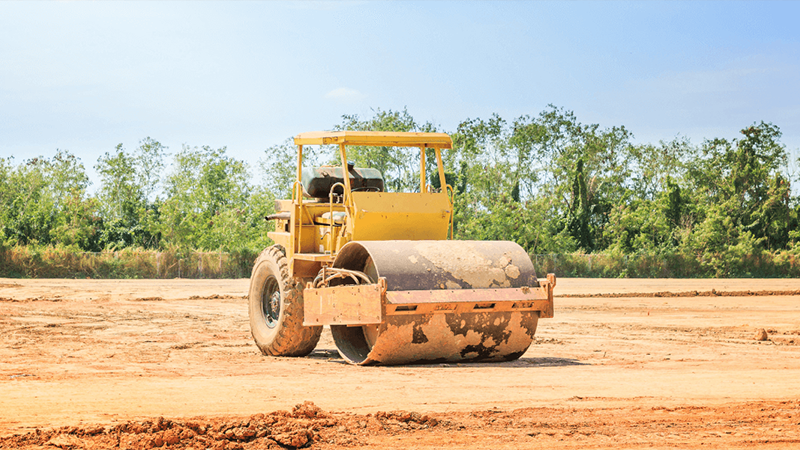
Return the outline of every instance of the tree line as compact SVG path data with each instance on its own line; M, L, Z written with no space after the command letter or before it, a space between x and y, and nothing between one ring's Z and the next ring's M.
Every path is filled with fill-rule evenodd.
M443 130L433 122L417 122L407 111L375 110L370 118L347 114L332 130L448 131L454 140L453 149L443 151L447 182L455 191L455 239L515 240L532 254L600 254L621 257L636 256L693 261L700 275L724 276L757 274L750 265L764 255L794 258L800 251L800 198L792 194L789 156L777 125L761 122L746 126L735 139L711 138L695 144L684 138L646 144L634 143L633 136L623 125L607 128L579 122L572 112L551 105L536 115L525 115L509 121L496 115L462 121L455 130ZM266 149L256 168L228 154L227 148L183 146L175 153L148 136L131 151L120 144L93 163L100 182L93 192L83 162L67 150L57 150L54 156L26 159L0 158L0 246L48 246L92 252L130 248L177 249L254 253L271 244L266 234L272 225L262 218L273 212L275 199L288 197L295 173L296 149L290 139ZM389 147L353 147L347 155L357 166L378 168L384 175L387 191L418 191L419 151ZM338 152L322 147L304 151L304 164L337 163ZM441 186L432 151L426 154L429 182L435 189Z

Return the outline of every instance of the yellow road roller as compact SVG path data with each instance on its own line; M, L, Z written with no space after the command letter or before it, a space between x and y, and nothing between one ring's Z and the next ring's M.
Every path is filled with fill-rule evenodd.
M256 261L250 278L249 315L252 335L258 348L268 356L305 356L314 350L324 326L329 326L338 351L347 362L359 365L381 365L470 361L509 361L520 357L532 343L539 319L553 317L554 274L538 280L527 252L514 242L453 240L453 188L446 184L441 150L452 148L451 137L442 133L336 131L302 133L293 138L298 150L296 180L293 185L291 200L277 200L275 213L266 218L276 222L275 231L268 234L275 244L263 251ZM347 158L347 146L403 147L420 150L419 192L386 192L382 175L377 169L355 167ZM338 147L341 165L303 168L303 147L313 145ZM434 189L427 181L426 152L434 154L443 188Z

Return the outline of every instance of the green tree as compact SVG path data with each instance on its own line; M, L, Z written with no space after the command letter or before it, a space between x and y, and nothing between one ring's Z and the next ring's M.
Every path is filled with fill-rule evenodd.
M136 168L136 179L141 188L145 200L151 205L157 203L157 193L159 192L163 170L165 166L164 160L167 155L168 148L157 141L148 136L139 142L139 144L133 156Z
M122 144L118 144L112 154L108 152L99 158L95 167L102 181L96 195L101 207L101 213L104 223L102 240L104 247L119 248L134 246L149 248L157 248L160 242L159 225L159 207L161 202L155 195L158 189L160 173L164 166L163 160L166 148L156 141L147 136L133 153L126 152Z
M101 210L104 218L109 221L120 220L128 226L135 227L139 221L140 209L144 208L145 203L144 188L137 178L136 169L136 160L132 155L128 154L121 143L116 146L114 154L107 152L98 159L95 169L100 176L101 184L97 194L101 204ZM128 246L133 242L127 242Z
M89 181L83 165L78 158L67 151L57 150L55 156L51 159L40 157L30 159L14 167L10 159L4 160L0 167L3 188L0 194L0 227L4 241L9 245L74 245L87 249L93 247L95 234L94 205L87 197L86 191Z
M263 243L266 226L263 219L264 209L268 207L265 195L254 196L254 189L249 180L248 166L244 162L228 156L226 148L196 147L183 146L182 150L175 155L171 172L166 179L166 199L161 209L162 233L168 243L183 248L194 248L206 250L225 250L236 251ZM259 200L251 203L253 199Z
M707 203L719 206L719 209L709 208L703 219L716 223L722 220L711 216L719 213L729 218L730 226L725 230L729 238L740 235L747 230L763 248L775 250L788 244L792 211L790 203L790 184L784 172L787 161L785 146L779 142L781 134L777 126L762 122L741 130L743 137L729 141L721 138L706 141L701 149L701 158L690 167L689 174L694 189L701 193ZM709 243L727 241L708 235ZM721 247L711 245L703 247L717 251L723 251Z

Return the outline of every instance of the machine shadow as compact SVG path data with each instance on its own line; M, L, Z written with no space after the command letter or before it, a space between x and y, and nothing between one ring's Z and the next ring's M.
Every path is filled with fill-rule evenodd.
M452 362L436 364L423 364L419 366L433 366L451 368L469 368L486 367L509 368L553 367L577 366L590 365L589 363L583 362L573 358L545 357L522 357L516 360L496 362Z
M334 360L344 361L336 349L317 349L313 350L310 354L305 357L315 359Z
M489 365L503 366L526 367L534 366L543 367L552 367L575 366L589 365L589 363L583 362L573 358L545 357L522 357L513 361L498 363L489 363Z
M549 367L582 366L591 364L572 358L546 357L522 357L516 360L500 362L454 362L432 363L412 364L405 366L428 367L462 368L487 367L510 368ZM327 360L333 363L348 364L339 354L336 349L316 349L306 358ZM386 366L372 366L375 367L388 367ZM403 367L401 366L387 366L390 367Z

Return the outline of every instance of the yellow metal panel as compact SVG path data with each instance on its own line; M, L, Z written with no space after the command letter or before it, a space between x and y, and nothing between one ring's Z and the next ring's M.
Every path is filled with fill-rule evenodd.
M292 208L292 200L276 200L274 206L275 204L275 211L277 212L288 211Z
M380 324L382 315L381 288L377 283L369 285L332 287L319 289L307 288L303 291L304 309L304 326L335 325L359 325Z
M303 278L312 279L317 275L321 268L323 263L318 261L313 261L297 258L297 256L301 254L295 254L290 260L290 270L291 276L298 278Z
M301 227L296 227L297 232L295 238L295 243L299 244L299 248L295 248L293 253L319 253L319 239L317 231L318 227L313 225L304 225Z
M538 301L515 302L506 301L492 302L458 302L426 303L410 305L406 305L386 306L386 316L409 315L425 315L441 313L455 313L459 314L476 313L486 314L488 313L511 312L539 312L539 317L543 317L542 314L547 308L549 304L546 300L536 300Z
M324 131L297 134L294 139L295 145L323 145L338 144L364 146L392 146L405 147L452 148L452 142L450 136L444 133L383 132L351 131L338 131L334 132Z
M291 241L291 237L289 233L276 231L274 232L267 232L268 237L274 241L274 243L282 246L285 248L289 248Z
M536 287L534 288L522 287L524 288L501 288L479 289L460 289L413 291L390 291L386 292L387 303L400 305L407 304L469 302L520 302L540 300L548 300L548 293L546 289Z
M295 225L294 245L299 244L299 248L292 247L292 249L286 247L288 252L292 254L297 253L321 253L332 250L328 248L328 241L324 234L330 227L323 225L317 225L316 223L321 215L331 210L331 205L327 203L304 203L301 205L296 205L292 213L295 218L295 224L302 223L302 227ZM339 205L333 205L333 211L343 211L343 206ZM334 227L334 233L338 232L339 227Z
M540 318L554 318L554 313L553 290L557 282L556 277L554 273L550 273L546 275L546 280L539 280L542 289L546 290L548 294L549 302L548 308L545 309L540 312Z
M354 192L352 196L354 203L352 222L352 240L446 240L452 207L445 193L388 193Z
M404 315L446 313L484 313L506 311L540 311L543 315L552 310L552 300L546 287L533 288L524 287L514 288L469 289L402 291L386 291L386 315Z
M293 256L295 260L300 260L318 262L326 262L333 263L333 258L330 254L314 253L297 253Z

